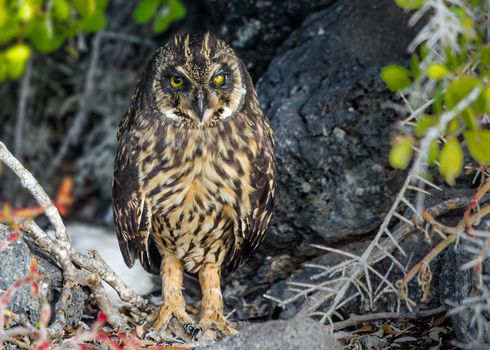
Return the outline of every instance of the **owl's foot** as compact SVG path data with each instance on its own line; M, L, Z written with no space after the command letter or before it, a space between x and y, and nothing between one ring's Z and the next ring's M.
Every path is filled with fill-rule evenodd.
M206 315L202 317L198 325L201 330L204 336L208 330L216 330L220 332L226 336L231 336L240 333L232 326L231 322L226 319L222 313L216 312L206 313Z
M202 331L202 337L200 339L209 337L206 334L215 333L214 330L218 331L227 336L238 334L238 332L224 316L223 313L223 303L220 284L220 278L221 272L219 264L205 264L199 272L199 279L203 296L202 301L201 319L199 325Z
M178 322L183 326L186 331L194 337L199 331L197 327L195 327L195 322L188 314L185 310L184 304L178 303L164 303L150 315L147 319L148 322L151 323L150 329L155 330L162 330L166 329L170 320L175 317Z

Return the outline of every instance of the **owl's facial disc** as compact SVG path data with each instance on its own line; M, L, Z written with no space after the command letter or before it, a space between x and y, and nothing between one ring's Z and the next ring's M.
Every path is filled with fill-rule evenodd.
M177 37L162 49L162 59L157 69L156 79L154 81L154 89L157 107L164 116L186 127L197 128L213 126L222 121L231 117L240 110L246 92L245 85L242 81L240 61L226 43L206 34L201 37Z
M201 125L208 125L231 116L232 112L230 105L230 95L234 88L234 79L232 74L230 68L219 65L207 78L200 81L195 84L192 95L192 105L186 110L186 114Z

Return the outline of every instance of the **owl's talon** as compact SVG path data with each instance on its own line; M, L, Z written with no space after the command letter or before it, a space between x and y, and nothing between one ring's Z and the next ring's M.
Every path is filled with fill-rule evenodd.
M188 324L188 325L185 326L186 331L191 335L193 341L196 340L201 333L202 332L201 328L193 325Z
M186 332L191 333L194 331L194 326L190 323L188 323L184 325L184 330L185 328Z
M191 335L193 340L198 336L201 331L201 329L193 324L192 324L189 323L184 325L184 329L185 329L187 333Z
M226 336L230 336L235 335L239 333L232 325L230 321L228 321L222 314L216 313L214 315L210 316L203 317L200 322L199 326L205 334L205 331L214 329L220 332Z
M170 320L175 317L179 323L183 326L186 331L191 328L194 329L194 322L190 316L187 313L184 306L179 304L164 304L147 318L147 320L150 324L149 329L156 330L165 330Z

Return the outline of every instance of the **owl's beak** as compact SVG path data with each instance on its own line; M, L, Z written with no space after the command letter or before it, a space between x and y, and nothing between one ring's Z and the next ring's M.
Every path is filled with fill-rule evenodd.
M195 99L196 106L196 110L199 118L201 122L203 122L205 111L207 106L206 105L206 99L204 91L200 88L197 92Z

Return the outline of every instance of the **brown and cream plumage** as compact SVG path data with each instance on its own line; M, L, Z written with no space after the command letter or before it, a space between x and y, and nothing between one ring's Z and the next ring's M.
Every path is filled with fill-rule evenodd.
M171 317L176 317L183 325L195 325L186 311L182 290L183 271L198 274L203 296L199 327L204 330L214 328L225 334L233 334L237 332L224 317L220 281L222 270L231 271L246 261L262 242L271 217L275 186L274 147L273 134L267 120L263 115L249 74L232 49L222 41L208 33L200 36L177 36L157 51L147 66L133 96L130 108L120 123L118 134L119 146L116 158L113 186L113 209L120 247L126 264L131 267L137 257L145 269L162 277L163 303L155 317L154 328L165 327Z

